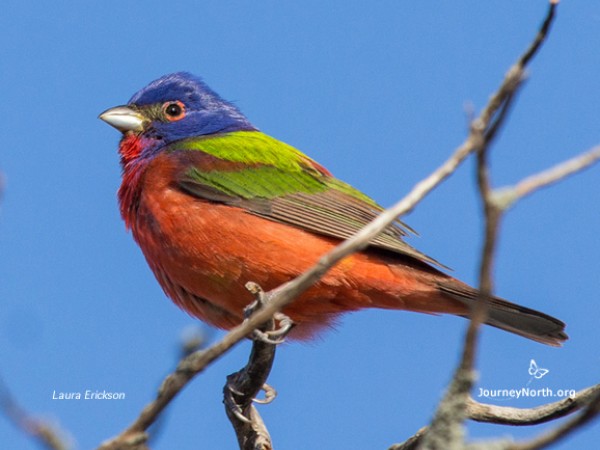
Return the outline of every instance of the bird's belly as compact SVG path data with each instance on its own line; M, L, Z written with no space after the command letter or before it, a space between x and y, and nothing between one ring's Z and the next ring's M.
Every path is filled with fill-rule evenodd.
M162 287L175 302L189 313L221 328L229 328L243 321L243 308L254 300L245 287L247 281L254 281L267 291L295 277L311 266L327 251L335 245L335 241L308 233L300 229L259 217L238 208L199 200L173 189L166 189L159 193L145 191L139 206L136 220L132 227L133 234ZM285 311L296 321L328 322L329 317L342 311L334 301L346 279L329 276ZM337 272L350 269L353 262L349 259L336 269ZM205 299L210 306L192 298Z
M157 279L169 297L187 312L215 326L228 329L243 321L243 308L254 300L244 286L249 281L256 282L266 291L292 279L316 263L320 257L333 248L340 241L308 232L299 228L262 218L236 207L199 200L175 189L164 189L158 192L150 190L144 191L132 231ZM367 307L381 307L399 309L416 309L402 299L427 299L431 292L430 284L425 282L421 273L408 266L399 270L395 259L366 252L348 257L326 274L322 280L284 309L285 313L302 326L298 328L296 337L310 337L317 329L331 324L337 314Z

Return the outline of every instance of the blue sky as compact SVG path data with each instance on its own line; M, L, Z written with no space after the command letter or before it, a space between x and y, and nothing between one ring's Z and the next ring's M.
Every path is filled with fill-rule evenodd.
M233 100L260 129L308 153L338 176L388 206L447 157L466 135L468 104L481 109L511 63L529 43L545 13L546 1L380 2L315 1L291 2L120 2L28 2L5 0L0 18L0 76L4 112L0 127L3 140L0 167L6 182L0 213L0 375L25 408L68 429L80 449L92 448L125 428L151 398L164 375L175 366L180 333L196 322L167 301L118 215L115 194L120 182L116 132L96 118L106 108L126 102L134 92L162 74L185 69L202 76L223 97ZM277 448L385 448L410 436L428 421L456 363L466 320L387 311L367 311L344 317L337 329L312 344L286 344L280 348L270 381L280 394L274 403L260 408ZM497 294L564 319L571 339L562 349L549 348L490 328L483 332L478 389L523 388L580 389L600 381L597 316L600 312L598 267L600 215L597 167L519 203L504 220L495 272ZM505 186L599 143L600 3L570 0L561 6L549 41L531 67L529 79L492 156L494 183ZM473 165L470 161L405 219L422 235L409 242L453 268L455 276L475 284L481 241L481 217L474 188ZM154 444L155 449L236 448L235 439L220 402L225 376L244 365L250 345L243 343L197 378L170 407ZM83 391L87 389L125 392L125 401L53 401L52 391ZM548 427L524 429L468 424L471 437L535 435ZM0 417L0 446L18 450L38 447ZM555 448L589 448L600 439L598 423ZM496 400L505 406L530 407L551 398ZM533 381L527 371L531 358L550 373ZM222 332L209 332L217 340Z

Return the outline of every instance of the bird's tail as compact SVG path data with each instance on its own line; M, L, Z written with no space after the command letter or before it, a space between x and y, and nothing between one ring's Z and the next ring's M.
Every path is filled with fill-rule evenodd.
M568 336L564 331L565 325L562 321L541 312L518 305L496 297L492 297L489 304L488 315L485 323L492 326L508 331L550 346L561 346L563 341L567 340ZM477 290L455 280L438 282L438 288L442 294L460 302L470 310L475 305L480 293Z

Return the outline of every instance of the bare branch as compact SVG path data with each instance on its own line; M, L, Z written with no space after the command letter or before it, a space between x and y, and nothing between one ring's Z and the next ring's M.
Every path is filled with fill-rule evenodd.
M43 420L30 416L18 403L8 389L4 382L0 379L0 408L8 419L19 429L29 436L33 438L45 448L49 450L68 450L71 446L66 437L64 432L59 429L57 425L53 425Z
M565 437L581 427L585 425L595 418L600 414L600 392L595 392L591 399L583 411L577 416L542 435L528 442L512 444L507 450L536 450L545 448Z
M540 189L562 180L591 166L600 160L600 146L596 146L590 150L540 173L527 177L513 186L500 188L493 193L493 203L499 208L504 210L509 208L517 201L535 192Z
M550 0L549 2L550 6L548 10L548 13L533 42L528 50L523 54L519 63L522 66L526 66L539 50L541 46L544 42L549 32L551 24L552 24L555 17L556 10L559 0Z
M533 408L523 408L505 407L481 403L469 398L467 403L467 416L474 421L510 425L529 426L547 422L570 414L586 406L594 396L600 394L600 384L581 390L574 395L565 399Z

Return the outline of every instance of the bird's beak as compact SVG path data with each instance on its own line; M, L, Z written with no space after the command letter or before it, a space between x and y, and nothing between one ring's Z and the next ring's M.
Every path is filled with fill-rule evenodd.
M140 132L144 130L144 125L147 120L141 113L127 106L118 106L109 109L100 114L99 118L123 133L130 131Z

